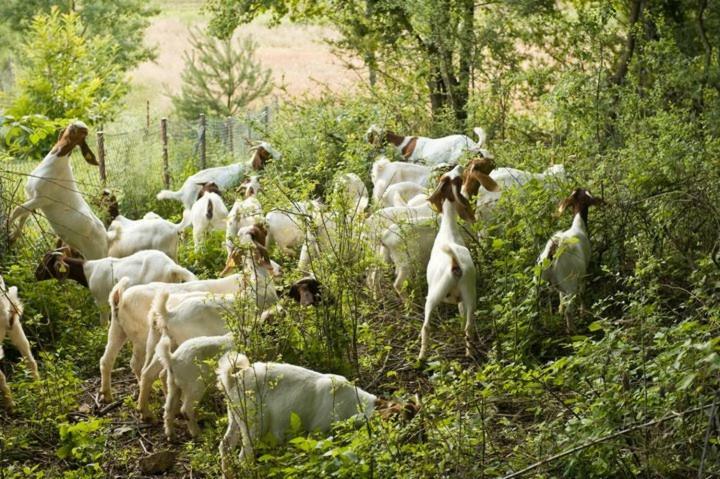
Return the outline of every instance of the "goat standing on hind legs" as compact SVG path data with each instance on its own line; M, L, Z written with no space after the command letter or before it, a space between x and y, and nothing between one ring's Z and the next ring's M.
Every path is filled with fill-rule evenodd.
M457 223L457 216L471 222L475 220L471 205L461 193L463 168L457 165L454 169L442 176L436 189L428 200L434 208L442 212L440 228L434 243L427 269L428 294L425 305L423 326L421 332L421 347L418 360L422 361L426 358L430 324L432 313L439 303L444 302L459 305L460 314L465 317L466 356L471 356L471 337L475 334L474 315L476 304L476 269L470 252L465 245L462 232ZM485 174L488 185L492 187L494 181Z
M574 216L572 224L568 230L557 232L551 237L538 259L538 263L545 266L541 274L542 279L550 283L559 291L560 299L560 313L564 315L566 322L566 327L569 335L573 329L572 312L569 307L573 304L575 297L581 295L584 288L584 279L590 259L591 247L587 226L588 210L590 206L604 204L604 200L592 196L589 191L578 188L559 205L558 211L561 215L567 208L572 207ZM545 265L546 259L549 264Z

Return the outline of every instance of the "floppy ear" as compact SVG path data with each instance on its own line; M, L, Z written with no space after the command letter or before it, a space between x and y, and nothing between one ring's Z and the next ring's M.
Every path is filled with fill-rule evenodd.
M91 151L84 138L79 144L80 149L84 159L89 164L97 166L100 165L98 164L95 154Z
M565 210L573 203L574 199L574 193L572 194L566 198L559 204L557 213L560 214L564 213Z
M300 301L300 297L299 288L297 284L293 284L290 289L288 293L288 296L295 301L298 302Z
M449 178L445 176L442 176L434 192L428 197L428 201L434 208L437 212L442 212L442 205L444 200L447 199L452 201L451 196L451 192L452 192Z
M235 257L237 253L237 250L233 249L233 250L228 257L224 268L221 272L219 276L224 277L228 275L233 269L236 265L236 261Z
M496 192L500 190L499 186L492 177L484 173L477 173L477 177L482 186L487 190L491 192Z
M451 183L452 191L454 197L456 201L456 206L459 216L470 223L475 221L474 213L471 205L465 196L461 194L462 181L460 177L455 177Z

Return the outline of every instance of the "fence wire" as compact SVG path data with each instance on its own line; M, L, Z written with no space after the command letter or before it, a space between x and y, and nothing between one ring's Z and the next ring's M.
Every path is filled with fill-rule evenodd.
M160 120L148 116L139 121L125 121L121 124L135 125L125 131L114 127L103 132L104 156L106 179L102 181L98 167L87 164L78 150L72 153L71 164L78 188L99 217L105 221L107 216L101 198L102 191L107 188L119 198L121 214L137 219L155 206L155 195L164 187L163 145ZM171 190L179 188L188 176L201 169L249 160L251 142L262 138L276 109L276 104L241 118L206 118L204 132L201 120L189 121L167 118L168 170ZM12 160L0 163L0 258L8 252L10 234L8 220L13 209L25 201L25 184L30 173L38 166L39 162ZM39 211L29 218L18 241L13 248L29 248L35 258L47 251L55 244L55 237L48 223ZM97 134L88 136L88 145L99 156ZM201 151L203 139L205 144L205 157L203 166Z

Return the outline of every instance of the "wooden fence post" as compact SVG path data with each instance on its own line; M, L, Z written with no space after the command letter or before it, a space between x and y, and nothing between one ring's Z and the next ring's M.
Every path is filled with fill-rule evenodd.
M107 182L107 178L105 156L104 131L97 131L97 144L98 156L99 172L100 178L104 188Z
M150 129L150 104L149 100L146 100L146 130L149 131Z
M205 114L200 114L200 122L201 130L199 150L200 152L200 161L201 169L206 169L206 135L207 127L206 118Z
M170 189L170 176L168 158L168 147L167 124L167 118L163 117L161 120L161 126L162 150L163 170L163 182L166 189Z
M230 153L231 157L234 158L233 132L232 117L228 116L226 120L227 135L228 141L228 146Z

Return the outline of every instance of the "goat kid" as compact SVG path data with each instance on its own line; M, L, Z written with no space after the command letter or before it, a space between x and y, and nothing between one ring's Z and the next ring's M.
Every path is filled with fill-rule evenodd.
M177 262L177 252L180 234L185 227L186 219L177 225L152 212L148 212L141 220L131 220L121 215L116 217L108 229L107 235L109 247L108 256L119 258L130 256L142 250L160 250L173 260Z
M38 368L37 364L34 358L28 341L23 330L20 320L24 310L23 304L19 299L17 287L7 288L1 275L0 278L0 360L4 358L4 353L2 345L5 336L8 335L11 341L23 356L34 379L39 379ZM14 405L9 387L4 373L0 369L0 393L7 409L11 410Z
M37 209L42 211L53 230L61 239L88 259L98 259L107 256L108 248L104 225L93 212L79 190L70 165L70 155L75 147L79 147L86 162L92 165L98 165L94 155L86 143L89 128L83 122L75 121L65 128L53 148L30 174L25 187L27 201L14 209L9 219L9 225L17 224L10 238L12 242L19 237L27 217Z

